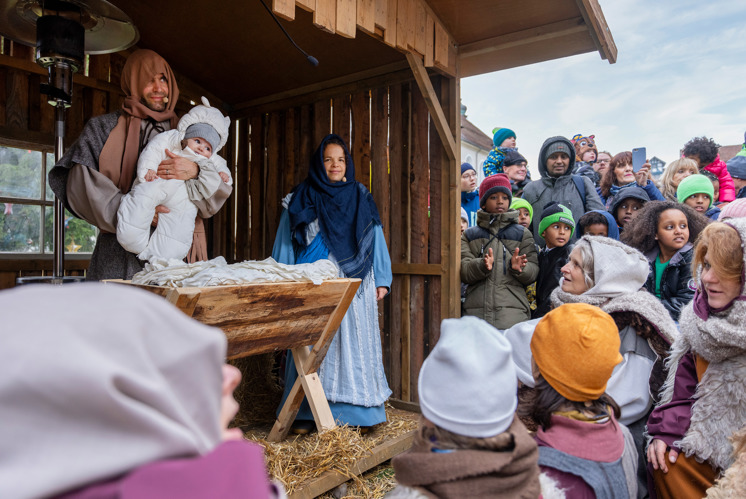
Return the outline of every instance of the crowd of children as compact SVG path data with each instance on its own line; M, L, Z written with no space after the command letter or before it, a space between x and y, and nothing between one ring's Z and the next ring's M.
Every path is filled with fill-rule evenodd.
M518 182L505 172L506 158L518 155L513 131L495 129L495 150L480 191L476 224L463 230L461 268L464 323L443 325L443 336L425 363L420 379L423 414L420 445L395 461L400 497L465 497L476 483L493 479L491 494L505 492L508 497L537 497L536 486L543 497L726 497L743 476L744 428L746 421L746 363L744 269L746 252L746 188L746 147L727 164L721 160L713 140L698 137L685 144L682 158L669 164L658 183L651 178L649 164L633 169L631 152L599 153L593 136L547 138L539 155L540 180ZM537 461L539 472L531 474L522 467L523 496L498 466L461 478L453 475L461 462L454 452L475 452L473 458L511 463L503 435L512 433L514 451L526 430L504 415L515 411L514 387L520 394L516 412L534 433L539 458L523 447L521 457ZM502 416L502 424L493 432L473 433L469 420L487 421L473 412L482 402ZM436 386L464 398L448 400L442 411L426 407L422 386ZM438 486L399 476L418 477L412 459L442 474L431 474ZM488 383L473 394L467 385L473 376L500 385L489 402ZM472 438L472 445L440 443L447 430ZM504 366L506 355L513 359L514 372ZM460 361L463 373L448 373ZM453 421L438 420L446 413L454 417ZM495 439L503 445L485 445Z

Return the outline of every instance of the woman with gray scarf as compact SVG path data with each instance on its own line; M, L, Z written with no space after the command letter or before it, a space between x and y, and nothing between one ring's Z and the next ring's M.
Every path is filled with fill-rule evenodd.
M648 431L651 441L647 451L651 480L651 497L702 498L718 476L733 463L733 448L730 438L746 424L746 327L746 296L744 292L744 269L746 265L746 219L732 219L726 223L712 223L703 230L695 246L693 269L697 285L693 300L681 310L681 334L673 343L668 361L669 370L660 401L648 420Z

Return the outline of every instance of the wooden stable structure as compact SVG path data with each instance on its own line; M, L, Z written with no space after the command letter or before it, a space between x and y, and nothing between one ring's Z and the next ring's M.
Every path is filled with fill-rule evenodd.
M392 259L394 278L390 295L382 302L381 315L385 370L395 398L417 401L417 376L422 362L438 338L441 318L459 316L459 219L460 78L595 50L602 58L614 63L617 51L597 0L266 0L296 42L320 61L315 68L285 38L259 0L208 2L109 0L132 17L141 34L140 47L154 49L167 59L176 72L181 95L178 111L183 112L203 94L232 117L232 136L223 152L234 173L234 193L220 213L208 222L210 255L238 261L269 256L281 212L281 198L306 176L309 157L322 137L333 130L349 141L358 180L369 187L378 205ZM53 150L53 111L38 90L47 73L34 63L33 50L3 39L0 54L0 146ZM90 57L88 73L74 77L73 107L68 111L66 143L71 144L88 118L118 109L122 100L118 79L128 52ZM0 288L12 286L16 277L51 272L51 256L0 255ZM81 273L88 266L85 257L67 258L67 273Z

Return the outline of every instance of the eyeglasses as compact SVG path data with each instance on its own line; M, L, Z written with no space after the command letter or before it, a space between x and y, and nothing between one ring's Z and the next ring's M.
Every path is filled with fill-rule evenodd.
M463 179L467 179L476 178L478 174L474 173L465 173L460 177Z

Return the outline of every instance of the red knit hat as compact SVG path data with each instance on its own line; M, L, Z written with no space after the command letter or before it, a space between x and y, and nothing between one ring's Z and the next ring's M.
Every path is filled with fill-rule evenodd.
M484 179L479 188L480 207L484 206L489 196L497 192L503 192L508 196L509 202L512 201L512 191L510 181L507 175L503 173L492 175Z

